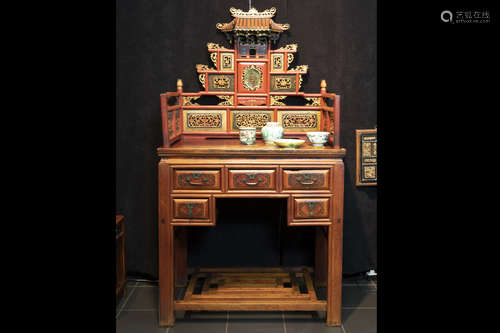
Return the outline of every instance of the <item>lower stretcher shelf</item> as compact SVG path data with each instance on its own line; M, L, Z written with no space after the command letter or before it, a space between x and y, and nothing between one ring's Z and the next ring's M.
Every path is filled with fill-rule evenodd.
M280 268L270 268L259 271L252 269L236 268L234 269L202 269L192 274L183 298L175 301L174 306L175 310L227 311L231 310L248 311L262 310L266 311L326 311L327 300L319 300L316 295L310 272L307 268L291 270Z

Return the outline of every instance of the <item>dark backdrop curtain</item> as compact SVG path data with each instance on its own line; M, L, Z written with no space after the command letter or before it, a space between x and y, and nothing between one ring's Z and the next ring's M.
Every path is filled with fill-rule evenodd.
M216 30L215 23L231 21L230 7L248 10L248 0L179 1L151 0L119 0L117 4L116 123L117 146L116 155L116 212L126 216L128 234L127 243L127 267L129 273L141 273L154 277L158 275L157 254L158 239L157 226L157 162L156 149L161 143L160 92L176 91L176 78L183 78L185 92L195 92L201 89L195 69L196 63L211 64L206 47L207 41L230 47L224 35ZM375 128L377 119L376 98L376 0L305 0L253 0L251 4L259 10L276 7L277 13L274 20L279 23L289 23L292 27L280 37L278 47L295 42L299 47L293 65L308 64L310 69L301 89L306 92L319 92L321 79L327 80L328 91L342 95L341 132L341 145L347 149L345 181L343 272L350 273L376 268L376 187L355 187L355 129ZM189 264L224 265L238 263L243 265L312 264L313 234L308 228L284 229L273 223L279 219L280 201L268 200L257 205L249 201L221 202L217 229L197 228L198 233L191 233ZM257 220L250 212L258 209L266 211L265 217Z

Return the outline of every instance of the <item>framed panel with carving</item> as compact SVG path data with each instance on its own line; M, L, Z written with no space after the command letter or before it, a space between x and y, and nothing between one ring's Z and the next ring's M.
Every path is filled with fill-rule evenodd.
M377 185L377 129L365 129L363 130L356 130L356 186L373 186Z
M284 54L282 53L277 53L275 54L271 54L271 72L283 72L284 70Z
M238 131L240 127L256 127L258 131L269 122L274 121L274 112L271 110L231 110L230 115L231 131Z
M200 132L222 132L226 131L226 110L183 110L183 120L184 118L183 130L185 133Z
M234 54L229 52L221 52L220 55L220 59L221 63L219 68L220 68L221 71L234 71Z
M309 110L278 110L277 116L278 120L276 120L282 124L285 133L290 132L301 132L316 131L320 131L321 125L321 111Z

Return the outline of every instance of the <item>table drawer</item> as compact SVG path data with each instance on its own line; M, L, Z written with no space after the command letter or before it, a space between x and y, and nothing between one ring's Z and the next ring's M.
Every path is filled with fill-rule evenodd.
M288 225L327 225L331 224L332 218L332 200L331 196L318 197L314 197L291 197L289 205L289 212Z
M276 169L257 169L259 170L251 169L228 169L228 190L255 190L259 191L266 190L276 190Z
M209 198L172 198L172 221L179 220L209 220L210 218L209 210L210 210Z
M302 191L306 190L330 190L330 180L331 176L329 167L324 169L283 169L283 191L292 190L298 190Z
M205 190L221 190L221 169L187 169L173 168L173 177L172 182L173 186L173 190L186 190L190 191Z

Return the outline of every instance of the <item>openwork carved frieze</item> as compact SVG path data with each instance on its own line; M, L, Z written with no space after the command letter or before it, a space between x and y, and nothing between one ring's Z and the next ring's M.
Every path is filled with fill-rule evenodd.
M273 115L274 115L273 111L268 110L261 111L240 110L236 111L231 111L231 126L232 130L239 130L240 127L255 127L259 129L266 125L268 121L269 122L273 121Z
M242 83L245 88L251 91L254 91L261 88L263 83L263 73L262 68L259 67L254 65L250 65L250 66L244 68L242 72Z
M220 131L224 131L226 127L226 110L184 110L184 121L183 132L193 132Z
M198 112L199 113L188 113L187 124L188 128L208 128L206 127L215 128L221 128L222 122L222 118L220 114L210 114Z
M283 129L291 131L315 131L319 130L320 126L320 111L291 111L285 110L283 111L279 110L278 113L278 121L282 122Z

